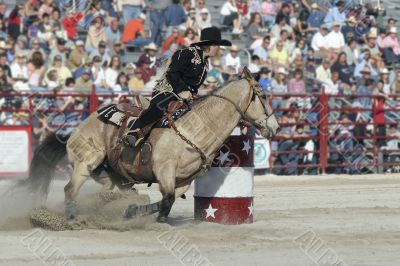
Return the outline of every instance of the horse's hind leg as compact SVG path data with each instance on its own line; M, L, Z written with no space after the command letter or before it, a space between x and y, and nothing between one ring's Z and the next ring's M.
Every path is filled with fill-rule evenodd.
M76 164L74 168L73 174L70 182L66 185L64 189L65 195L65 215L67 219L74 219L76 216L76 202L75 200L78 194L79 190L86 180L89 178L90 174L89 170L88 170L86 165L80 164Z
M159 215L157 221L160 222L166 222L172 206L175 201L175 190L176 168L176 163L174 162L168 161L159 166L155 172L159 185L160 192L162 193L162 198L161 202Z

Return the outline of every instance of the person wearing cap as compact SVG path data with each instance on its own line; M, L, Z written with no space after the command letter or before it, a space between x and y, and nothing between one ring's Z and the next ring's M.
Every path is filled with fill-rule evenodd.
M205 28L213 26L212 25L211 20L211 16L209 10L206 8L202 8L200 11L200 15L196 15L196 23L198 26L200 31L201 30Z
M141 46L148 45L151 41L148 37L147 33L145 32L145 28L144 24L146 20L146 15L143 13L141 13L138 18L130 19L125 26L122 34L122 38L121 39L123 43L134 46Z
M344 25L346 21L346 15L345 11L346 7L345 6L345 2L340 0L336 3L335 7L331 8L328 12L324 19L324 23L329 27L333 26L334 22L340 23L339 24L339 26Z
M91 77L92 74L90 69L89 67L85 67L82 69L82 73L80 77L76 79L76 83L75 88L76 86L76 91L82 93L91 93L92 91L93 86L93 82L90 77Z
M387 95L389 95L391 93L390 88L390 82L389 75L390 73L388 69L386 68L381 68L379 71L379 79L382 83L383 87L382 86L382 91Z
M105 64L106 62L110 62L110 60L111 56L109 55L108 50L106 44L106 42L102 41L100 41L98 47L98 49L94 49L90 55L91 58L95 57L93 56L97 56L100 58L101 62L101 64Z
M67 65L71 70L72 72L76 70L78 68L84 65L90 60L89 56L85 50L84 46L84 42L82 40L78 40L75 44L75 49L73 49L69 56L67 63Z
M382 44L384 49L384 55L385 61L389 64L400 61L400 45L397 36L397 31L396 27L391 27L389 31L387 36L384 39Z
M377 44L377 32L376 28L372 28L368 34L366 38L366 42L363 47L363 49L368 49L370 52L371 56L375 57L377 60L381 60L381 52Z
M319 7L317 3L313 3L310 8L310 12L308 17L307 22L311 28L319 29L322 24L324 23L325 13L319 10Z
M92 63L91 72L93 76L94 86L95 84L96 88L101 88L104 86L105 78L105 70L103 66L103 64L99 55L94 55L92 58Z
M136 146L143 140L145 134L141 129L159 119L163 116L165 110L171 101L183 100L190 101L194 95L196 95L200 86L202 85L206 78L208 73L208 58L216 55L220 46L231 46L231 42L222 39L220 30L215 27L202 29L200 41L190 46L176 51L168 60L165 67L165 71L162 76L157 82L153 92L153 97L148 108L134 123L130 128L130 132L123 139L124 144L131 147Z
M158 49L156 45L154 43L150 43L150 44L144 47L145 52L140 56L136 64L139 68L140 67L143 65L143 62L149 60L150 62L150 68L155 68L156 62L157 60L156 53Z
M64 39L58 38L56 44L56 46L52 48L48 58L52 61L56 55L60 55L62 58L62 62L67 62L67 50L65 46L66 41Z
M166 28L167 26L166 36L169 36L174 28L179 28L181 24L182 24L186 21L187 17L185 11L180 3L180 0L172 0L172 4L168 6L164 12L164 21Z

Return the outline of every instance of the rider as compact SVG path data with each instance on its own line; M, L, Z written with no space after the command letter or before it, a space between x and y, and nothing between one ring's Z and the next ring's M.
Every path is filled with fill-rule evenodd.
M220 46L231 46L231 42L221 39L221 33L219 29L215 27L204 28L201 32L201 38L199 42L191 44L191 46L176 51L166 64L166 69L160 80L158 80L153 92L153 97L151 100L149 108L141 114L141 115L129 128L128 134L123 138L123 142L126 146L135 147L139 145L144 138L144 134L141 129L147 125L156 121L163 116L171 101L184 100L191 100L193 94L195 95L207 76L208 70L208 58L215 56Z

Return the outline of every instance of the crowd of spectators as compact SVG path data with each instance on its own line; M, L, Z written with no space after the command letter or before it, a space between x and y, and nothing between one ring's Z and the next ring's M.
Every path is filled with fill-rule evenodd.
M199 40L201 30L212 25L218 26L234 41L232 47L221 47L219 55L209 61L209 74L204 86L199 93L204 94L237 77L243 67L247 66L257 79L267 95L273 94L272 105L281 120L283 130L273 148L278 151L305 150L312 152L318 149L318 140L309 139L318 136L317 126L310 125L310 121L319 121L318 112L312 108L318 104L318 94L337 95L329 99L329 108L347 108L348 111L332 111L329 116L330 122L364 122L366 128L331 125L329 129L332 135L353 137L370 132L382 138L377 141L378 147L389 147L385 139L388 115L392 120L398 117L398 112L384 112L385 108L396 106L395 98L389 96L400 94L400 46L397 36L396 19L388 17L383 7L370 4L360 5L358 1L316 0L227 0L216 5L209 0L97 0L68 1L64 0L28 0L23 4L7 8L6 4L0 2L0 92L8 95L0 98L0 124L12 125L28 123L28 114L21 111L33 106L26 96L13 97L14 93L87 94L94 92L104 96L101 101L106 102L117 101L121 95L145 91L150 92L161 73L165 60L177 50ZM77 96L34 98L34 105L61 110L83 110L88 107L87 97ZM303 157L300 153L279 155L272 161L279 165L317 162L317 156L311 153ZM330 143L330 150L340 150L356 147L357 138L345 143L338 138ZM36 133L49 128L41 113L35 117ZM296 167L277 168L277 174L295 174L300 170ZM82 119L83 112L73 112L75 119ZM371 110L352 111L351 108L366 108ZM373 98L353 96L358 94L374 96ZM336 162L343 162L343 156L337 156ZM132 54L137 54L137 60L132 61ZM217 14L218 18L212 18L212 14Z

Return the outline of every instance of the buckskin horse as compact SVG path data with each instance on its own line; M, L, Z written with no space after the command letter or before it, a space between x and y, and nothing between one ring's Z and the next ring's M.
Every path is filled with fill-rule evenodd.
M128 217L159 212L157 220L165 223L176 198L184 195L193 180L204 172L214 159L215 154L237 125L241 119L250 123L261 132L261 135L269 139L273 138L279 129L279 125L268 102L259 84L254 80L249 71L245 69L240 80L233 81L193 104L190 111L174 122L170 128L153 128L145 144L152 148L146 163L140 151L131 163L119 159L114 164L110 163L115 155L115 147L121 135L117 126L99 121L97 112L93 113L69 136L62 136L50 135L36 150L32 160L29 178L22 182L31 189L46 198L58 162L67 154L73 169L73 174L71 179L64 189L65 193L65 214L67 219L72 219L76 217L76 199L78 192L85 181L90 177L94 178L98 177L99 170L106 170L114 184L117 177L121 177L127 183L135 184L144 183L158 183L162 197L161 201L143 206L130 205L124 213ZM147 163L148 170L142 165Z

